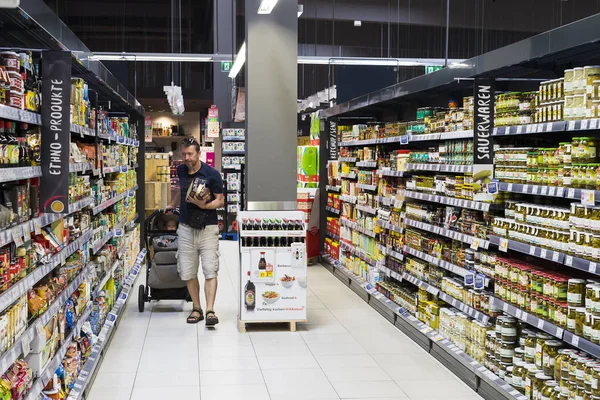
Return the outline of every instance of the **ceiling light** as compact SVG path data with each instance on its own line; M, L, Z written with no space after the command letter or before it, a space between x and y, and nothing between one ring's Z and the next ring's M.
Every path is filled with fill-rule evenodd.
M262 1L258 9L258 14L270 14L275 6L277 4L278 0L262 0Z
M303 13L303 5L301 4L298 5L298 10L297 17L299 18Z
M354 22L354 26L357 27L361 27L362 25L362 21L356 20Z
M244 42L240 48L240 49L236 57L232 67L229 73L229 77L233 79L234 78L236 77L245 63L246 59L246 43Z
M149 53L141 54L119 53L96 53L89 56L89 60L96 61L154 61L177 62L209 62L213 61L213 57L210 55L186 54L168 53L161 53L155 54Z
M463 69L470 68L470 66L466 64L458 62L456 62L448 65L448 68L455 69Z

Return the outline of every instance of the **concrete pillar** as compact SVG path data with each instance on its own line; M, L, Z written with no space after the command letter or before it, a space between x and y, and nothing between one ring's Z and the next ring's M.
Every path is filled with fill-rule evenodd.
M247 55L245 69L246 94L247 170L246 168L248 210L296 210L296 175L297 121L297 47L298 37L297 0L280 0L270 14L256 14L262 0L245 0L245 6Z

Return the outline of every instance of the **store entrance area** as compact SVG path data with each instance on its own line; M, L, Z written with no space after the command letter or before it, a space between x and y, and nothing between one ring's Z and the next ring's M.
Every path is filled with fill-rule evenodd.
M481 398L449 371L392 325L321 266L308 267L308 324L298 324L298 332L287 332L285 326L261 326L239 334L237 319L239 304L239 267L237 242L222 242L221 247L221 265L216 309L222 322L213 330L208 330L203 323L190 325L184 322L191 309L190 303L168 301L148 304L144 313L138 313L136 302L130 301L92 387L89 400L152 400L156 399L201 400L352 399L473 400Z

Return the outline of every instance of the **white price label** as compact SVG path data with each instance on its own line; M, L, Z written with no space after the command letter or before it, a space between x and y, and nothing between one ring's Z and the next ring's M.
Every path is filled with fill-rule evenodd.
M589 121L590 120L582 120L581 123L581 128L582 130L586 130L588 129Z
M541 186L541 190L540 194L543 196L546 196L548 192L548 187L544 186L542 188Z
M512 191L513 185L514 184L510 183L507 185L507 191L510 191L508 192Z
M595 262L591 262L589 263L589 267L588 269L590 273L594 273L595 275L597 267L597 263Z
M551 123L550 121L548 124L547 122L546 129L547 132L552 131L553 125L552 121Z
M533 128L533 126L531 125L527 125L526 129L526 133L531 133Z
M540 256L542 258L546 258L547 256L547 250L545 249L541 249Z
M565 260L565 265L570 266L572 266L573 262L573 257L569 255L566 255Z
M523 185L522 189L522 193L528 193L529 187L529 185Z
M506 312L508 311L508 305L509 304L505 303L503 305L503 311Z
M575 128L575 121L570 121L569 120L567 129L570 130L574 130Z
M22 351L24 356L26 357L31 351L30 343L30 339L28 335L24 335L21 341L22 347Z
M581 201L583 205L592 206L596 205L595 204L595 191L591 190L582 190L581 193Z
M524 126L521 125L517 126L516 130L516 134L521 134L523 129L523 127Z
M550 187L549 190L548 195L550 196L554 196L556 192L556 188L554 187ZM556 194L560 197L561 197L563 192L563 188L559 188L561 189L561 193L560 194Z
M528 320L528 314L525 312L523 312L522 315L522 320L525 322L529 321Z
M478 249L480 245L480 239L478 238L473 238L470 248L474 250L478 250Z
M557 262L558 262L560 253L556 252L553 252L552 259L552 261Z
M557 327L555 336L559 337L557 338L562 338L564 331L562 328L558 328Z
M509 245L508 239L502 238L500 238L499 249L499 250L503 252L507 252L508 248L508 243Z
M535 253L536 248L534 246L530 246L529 251L529 255L534 255Z
M39 218L34 218L33 220L34 226L34 230L36 235L40 235L42 232L42 226Z
M518 309L517 309L516 313L516 317L517 319L521 319L522 318L522 314L523 314L522 310Z
M11 231L14 243L15 243L16 247L19 247L23 245L23 232L21 227L16 227L12 229L11 230Z
M571 344L576 347L579 345L579 337L575 335L573 335L571 340Z
M538 320L537 325L538 329L543 329L544 324L544 320Z
M570 198L575 198L575 189L571 188L569 188L567 193L567 197Z

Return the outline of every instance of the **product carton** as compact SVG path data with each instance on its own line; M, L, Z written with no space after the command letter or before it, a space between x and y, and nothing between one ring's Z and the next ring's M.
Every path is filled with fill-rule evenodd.
M145 208L148 210L164 209L169 204L170 200L170 183L166 182L146 182L145 187Z

